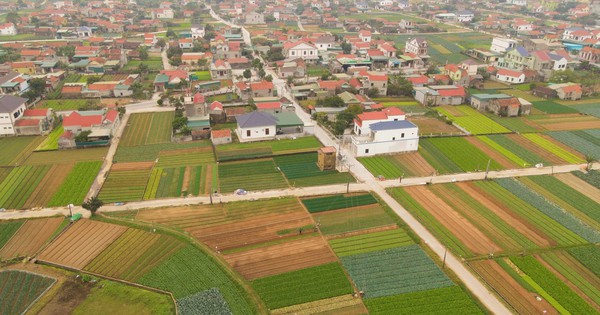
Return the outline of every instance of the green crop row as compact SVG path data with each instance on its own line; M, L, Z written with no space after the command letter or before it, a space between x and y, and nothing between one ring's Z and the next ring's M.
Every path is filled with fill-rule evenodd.
M180 197L185 171L185 167L180 167L178 168L164 168L161 174L160 181L157 190L155 194L156 198L171 197Z
M550 152L571 164L577 164L582 163L585 161L574 154L566 150L537 134L524 134L523 136L537 145Z
M422 139L419 144L419 152L426 161L441 174L446 173L459 173L464 171L451 160L439 149L429 141L425 141L425 139Z
M145 190L143 200L146 200L155 199L158 188L162 175L163 169L161 168L154 168L152 171L151 175Z
M211 151L205 151L201 152L197 151L188 152L177 154L160 154L156 166L165 168L187 166L192 165L209 164L215 162L214 155ZM160 153L164 153L164 151Z
M409 293L399 295L369 299L365 300L365 304L370 313L375 315L379 314L434 315L457 314L466 315L485 314L460 287L455 286L441 288Z
M14 270L5 270L0 273L0 286L3 290L0 290L0 308L3 314L20 314L25 312L35 300L47 290L51 286L57 281L54 279L27 272Z
M596 187L600 189L600 171L596 170L590 170L589 172L585 173L577 171L571 173L583 180Z
M584 247L579 247L568 249L569 254L571 255L587 268L599 277L600 277L600 247L596 246L588 246Z
M176 300L178 313L184 315L191 314L206 314L225 315L232 314L227 303L220 292L218 288L213 288L181 299Z
M303 199L302 202L310 213L315 213L320 212L354 207L372 204L376 204L377 200L370 194L363 194L361 195L350 196L338 195L324 197L307 199Z
M498 184L512 193L517 197L531 205L537 209L584 239L590 242L595 243L600 242L600 232L584 224L570 213L550 202L521 183L513 179L499 179L495 180Z
M435 108L436 110L449 118L472 134L476 135L504 133L510 133L511 131L503 126L469 106L455 106L454 108L464 114L460 116L455 116L442 107Z
M394 178L398 178L403 175L408 175L411 173L403 172L398 165L393 162L390 157L386 156L375 156L373 157L369 157L359 158L358 160L370 171L372 175L377 176L381 175L388 179Z
M569 312L575 314L592 314L596 313L594 309L590 305L567 286L563 281L558 278L548 270L539 262L534 258L530 256L524 257L512 257L510 258L513 263L534 281L563 307ZM560 311L560 306L556 309Z
M17 209L21 208L46 174L51 166L47 165L42 165L38 166L23 166L14 168L0 185L0 208Z
M438 150L464 171L470 172L473 171L480 171L485 170L489 162L490 170L497 170L504 169L498 163L490 158L477 148L471 144L463 137L453 137L449 138L440 138L422 139L420 143L429 142L435 146Z
M8 242L13 235L21 226L25 221L6 221L8 222L0 223L0 249Z
M108 176L99 194L99 198L106 202L138 201L143 199L148 180L151 173L149 170L133 170L131 171L111 171Z
M522 147L508 138L504 135L491 135L485 137L499 145L509 152L515 155L520 159L524 161L524 164L518 164L524 166L529 166L534 165L539 163L548 164L548 162L536 154Z
M394 229L391 230L360 235L330 240L330 244L335 253L340 257L348 256L358 254L371 252L414 244L414 242L410 236L402 229Z
M516 164L520 166L526 166L530 164L526 161L522 159L512 151L495 142L487 136L478 136L477 138L489 146L503 155Z
M600 158L600 140L595 136L593 136L585 131L557 131L555 132L548 132L548 135L566 145L584 154L589 155L596 158L596 159Z
M91 162L80 162L75 165L48 204L49 207L62 206L73 204L77 205L82 204L85 198L101 167L102 162L98 161L93 161Z
M263 278L252 281L252 285L269 309L275 309L284 307L328 298L342 295L352 293L353 290L344 272L338 263L331 263L323 265Z
M164 151L187 149L199 147L205 147L211 144L207 141L192 141L194 142L174 143L168 143L132 146L131 147L119 146L116 154L113 160L117 162L132 162L155 161L161 152Z
M341 257L342 263L352 279L359 289L364 292L367 299L450 286L454 284L418 245L408 245L410 246L399 247L367 253L349 256Z
M227 302L231 310L235 314L252 314L257 312L249 297L239 284L234 281L216 260L194 246L188 245L180 250L144 275L137 281L141 284L171 292L177 301L178 300L212 288L218 288Z
M224 163L220 164L218 169L220 184L220 191L226 193L232 192L239 188L247 190L262 190L283 188L287 188L288 184L283 177L282 173L278 170L272 160L265 160L254 162L231 164Z

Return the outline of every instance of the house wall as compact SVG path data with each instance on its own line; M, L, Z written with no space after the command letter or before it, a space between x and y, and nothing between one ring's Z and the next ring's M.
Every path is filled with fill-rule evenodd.
M354 154L358 157L371 156L381 154L385 154L416 151L418 150L418 144L419 140L418 139L411 139L391 141L381 142L371 142L361 143L353 142L353 150Z
M524 81L524 75L522 75L516 78L514 77L497 74L496 77L496 79L503 82L512 83L523 83Z
M21 117L26 108L24 104L19 107L13 111L9 113L3 112L5 113L0 113L0 136L15 135L14 122L20 117Z
M260 140L268 138L275 138L276 132L276 125L268 126L250 128L242 128L238 127L237 131L239 136L241 140ZM250 132L250 136L248 136L248 131Z
M29 126L15 127L15 131L16 135L41 135L42 133L42 131L40 125L35 125L37 126Z
M224 137L220 138L212 138L211 140L214 145L219 145L231 143L232 141L231 137Z

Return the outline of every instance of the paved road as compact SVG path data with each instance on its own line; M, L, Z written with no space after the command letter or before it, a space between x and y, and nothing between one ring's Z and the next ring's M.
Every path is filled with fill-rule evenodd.
M168 58L167 55L167 51L169 47L169 45L167 42L166 44L162 51L161 52L161 56L163 65L163 69L168 70L170 70L174 68L170 63Z

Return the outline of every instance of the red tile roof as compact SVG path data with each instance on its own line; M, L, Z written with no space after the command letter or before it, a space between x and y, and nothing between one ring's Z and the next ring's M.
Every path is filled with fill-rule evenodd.
M261 103L256 103L257 110L258 109L280 109L281 107L281 103L279 102L265 102Z
M231 130L229 129L224 129L222 130L212 130L211 133L211 137L214 138L222 138L231 137Z
M456 96L460 96L464 97L466 95L465 92L464 88L461 86L456 86L456 88L452 89L443 89L437 90L440 96L446 97L451 96L449 97Z
M205 98L203 94L199 93L196 93L193 98L193 103L196 104L203 103L205 102Z
M251 90L266 90L273 89L273 84L272 82L264 81L260 81L262 82L251 83L250 86Z
M36 126L40 124L40 119L20 119L15 122L15 126L19 127L32 126Z
M102 121L102 115L98 115L84 116L80 115L78 112L74 112L67 116L63 120L63 126L68 127L75 127L79 126L84 127L90 127L96 125L101 125Z
M219 101L214 101L210 106L210 110L214 110L218 109L222 110L223 108L223 107L222 103L218 102Z
M383 110L383 114L384 112L388 117L391 116L400 116L405 114L402 110L396 107L388 107Z
M106 113L105 120L106 120L110 121L114 123L116 120L119 114L118 111L114 110L110 110Z
M48 113L49 109L47 108L45 109L28 109L24 111L23 117L46 117Z
M334 90L339 87L342 87L340 86L346 82L342 80L329 80L327 81L318 81L318 84L320 88L328 90Z
M582 90L581 86L577 85L570 85L562 88L563 92L567 93L571 92L575 92L575 91L579 92L583 91Z
M506 69L499 69L497 72L498 75L500 75L514 77L518 77L522 75L523 73L519 71L510 70Z

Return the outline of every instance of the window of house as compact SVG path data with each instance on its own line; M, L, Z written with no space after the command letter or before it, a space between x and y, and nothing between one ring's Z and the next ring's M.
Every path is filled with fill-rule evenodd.
M369 149L365 149L365 153L369 153Z
M401 133L401 138L404 138L405 134L403 133Z
M265 135L269 135L270 130L269 129L268 127L266 130L265 128Z
M394 138L393 136L392 140L396 140L395 136Z

